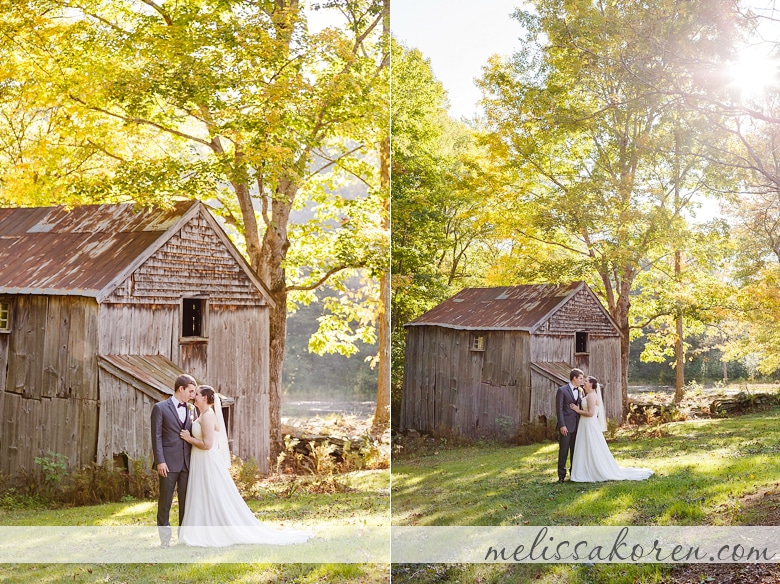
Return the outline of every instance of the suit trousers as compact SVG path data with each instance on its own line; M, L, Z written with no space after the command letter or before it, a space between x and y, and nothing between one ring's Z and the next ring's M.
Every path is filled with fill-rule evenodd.
M559 434L558 475L559 480L565 479L566 473L566 462L567 458L570 458L570 470L572 467L576 437L576 431L572 432L568 432L566 436L562 435L559 429Z
M170 540L171 536L170 517L170 511L174 494L174 490L178 490L179 508L179 526L181 525L184 515L189 471L183 468L180 472L168 472L166 477L159 476L159 496L158 505L157 522L160 539L163 544L167 544Z

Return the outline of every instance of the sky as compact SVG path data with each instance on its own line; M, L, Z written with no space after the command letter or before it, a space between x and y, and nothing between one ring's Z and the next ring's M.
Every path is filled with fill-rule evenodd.
M509 55L519 46L520 24L509 16L521 2L517 0L482 0L478 3L471 0L391 0L391 30L395 38L411 48L418 48L430 61L435 75L448 92L451 115L456 118L466 117L471 118L477 111L477 102L481 96L473 80L480 77L482 68L492 54Z
M473 80L481 76L482 68L493 53L509 57L519 45L521 25L510 16L518 6L522 5L522 0L482 0L477 3L472 0L391 0L391 29L394 36L410 48L417 48L429 59L436 78L441 81L448 93L450 104L450 113L454 118L473 117L478 111L477 103L481 96ZM760 77L762 63L756 63L754 56L748 56L747 62L738 63L735 68L743 74L739 82L744 85L751 81L743 76ZM773 5L775 0L748 0L749 4L760 10ZM777 29L765 35L776 41L778 37Z

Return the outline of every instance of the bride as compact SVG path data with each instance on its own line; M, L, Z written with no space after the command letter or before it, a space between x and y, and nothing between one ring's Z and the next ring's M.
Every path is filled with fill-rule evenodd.
M610 451L602 432L606 430L606 419L598 380L590 375L586 380L584 386L586 395L582 402L582 408L572 404L571 408L580 415L571 473L571 481L578 482L598 482L610 480L645 480L655 472L645 468L623 468L618 466Z
M192 546L217 547L239 544L275 544L280 545L306 542L313 534L294 530L279 530L263 525L246 505L229 473L230 455L219 397L210 386L202 385L197 388L194 401L201 415L192 425L192 434L186 430L181 430L180 437L193 446L191 457L187 495L187 504L179 532L180 541Z

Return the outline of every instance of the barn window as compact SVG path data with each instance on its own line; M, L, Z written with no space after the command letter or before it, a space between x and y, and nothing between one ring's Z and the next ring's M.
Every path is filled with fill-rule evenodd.
M182 324L182 337L197 337L204 338L208 336L206 327L207 317L207 298L184 298L182 301L182 316L181 320Z
M575 332L575 353L588 353L588 332Z
M485 340L484 335L480 334L471 334L470 350L475 351L485 351Z
M0 332L10 332L11 328L10 329L11 324L10 319L11 313L10 306L10 302L6 301L0 301Z

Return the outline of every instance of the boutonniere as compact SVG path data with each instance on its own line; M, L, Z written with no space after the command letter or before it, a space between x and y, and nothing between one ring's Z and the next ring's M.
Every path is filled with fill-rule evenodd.
M194 411L194 405L190 403L187 403L187 407L189 414L189 416L191 420L193 419Z

